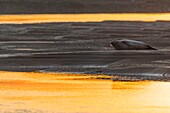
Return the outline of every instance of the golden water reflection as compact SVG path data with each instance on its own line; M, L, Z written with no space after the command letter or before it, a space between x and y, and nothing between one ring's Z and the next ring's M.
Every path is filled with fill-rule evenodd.
M155 21L160 20L169 21L170 19L170 13L153 13L155 14L149 13L124 13L120 14L32 14L8 15L0 15L0 23L31 23L48 22L98 22L106 20L125 21Z
M168 113L170 110L170 82L153 82L149 81L137 82L114 82L110 80L102 80L94 77L94 75L85 75L63 74L59 73L59 74L30 73L29 73L0 72L0 112L4 113L7 112L19 112L24 113L28 112L53 113ZM99 78L105 77L103 74Z

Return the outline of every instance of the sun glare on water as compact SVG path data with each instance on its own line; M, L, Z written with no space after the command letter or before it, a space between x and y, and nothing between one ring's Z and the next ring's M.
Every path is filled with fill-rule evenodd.
M170 83L166 82L153 82L149 81L137 82L114 82L110 80L100 80L91 75L85 75L65 74L57 73L59 74L30 73L4 72L0 72L0 112L4 113L9 112L15 113L16 112L28 112L33 113L31 112L39 113L37 112L46 113L78 113L76 112L85 113L154 113L168 113L170 110ZM99 77L105 77L103 75Z
M150 14L140 13L141 14L133 13L122 14L124 13L120 14L36 14L30 15L32 14L25 15L27 14L21 15L1 15L0 18L0 23L32 23L49 22L98 22L106 20L121 21L158 21L156 20L169 21L170 19L170 14L168 13L158 13L154 14L148 13Z

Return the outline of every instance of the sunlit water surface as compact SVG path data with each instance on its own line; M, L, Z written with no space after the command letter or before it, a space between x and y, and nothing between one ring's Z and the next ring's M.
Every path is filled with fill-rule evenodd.
M123 14L123 13L121 14L36 14L30 15L32 14L12 15L0 15L0 23L31 23L48 22L98 22L106 20L123 21L155 21L160 20L169 21L170 19L170 13L154 13L156 14L148 13L139 13L141 14L135 13L127 13Z
M98 77L90 75L61 74L27 73L1 72L0 73L0 112L3 113L168 113L170 110L170 83L166 82L153 82L149 81L137 82L114 82L110 80L102 80L98 78L111 78L108 76L98 76Z

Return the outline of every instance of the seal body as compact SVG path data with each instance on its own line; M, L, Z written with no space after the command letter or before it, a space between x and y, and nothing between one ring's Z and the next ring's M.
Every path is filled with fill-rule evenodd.
M157 49L143 42L139 41L126 39L121 39L123 40L116 40L112 42L111 43L112 46L117 50L157 50Z

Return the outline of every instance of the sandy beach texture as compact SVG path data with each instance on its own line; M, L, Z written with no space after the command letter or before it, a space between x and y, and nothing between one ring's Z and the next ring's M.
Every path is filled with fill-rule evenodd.
M170 39L169 37L170 35L169 30L170 26L169 22L126 22L107 21L103 22L89 22L85 23L81 22L69 23L52 23L30 24L1 24L0 27L0 63L0 70L5 71L19 71L54 72L64 72L75 73L96 74L117 75L126 76L137 79L145 79L168 80L170 72L169 68L170 62L170 47L169 43ZM112 47L110 47L110 42L116 39L132 39L142 41L151 45L159 50L139 50L126 50L122 51L116 50Z
M80 13L78 14L87 13L134 13L155 13L170 12L170 6L169 8L170 2L169 0L23 0L0 0L0 14L67 14Z

